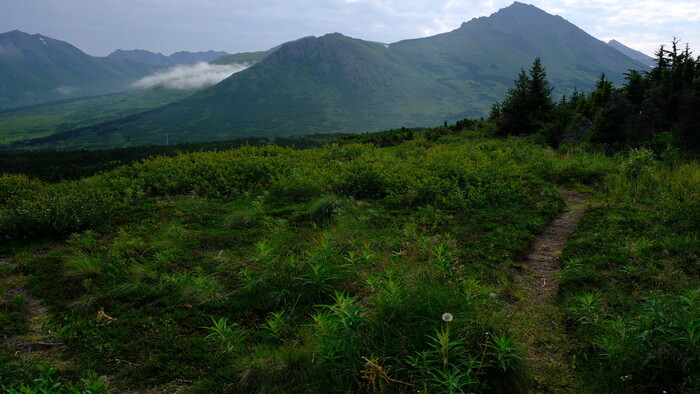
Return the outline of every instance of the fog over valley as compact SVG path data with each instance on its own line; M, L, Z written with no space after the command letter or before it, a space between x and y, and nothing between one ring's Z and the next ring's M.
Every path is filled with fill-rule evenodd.
M134 83L134 86L138 88L150 88L159 86L179 90L191 90L204 88L214 85L235 73L245 70L249 65L243 64L217 65L202 62L194 65L185 65L173 67L143 78Z

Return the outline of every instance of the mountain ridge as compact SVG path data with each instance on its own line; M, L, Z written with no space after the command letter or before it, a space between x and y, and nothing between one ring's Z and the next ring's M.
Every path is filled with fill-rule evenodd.
M66 140L57 135L35 143L46 146L58 141L69 147L79 144L70 141L85 133L99 133L113 140L117 134L134 145L162 143L164 133L169 133L172 142L194 142L253 136L275 136L317 133L374 131L403 126L428 126L469 117L485 116L493 103L501 100L521 69L529 67L536 56L540 56L557 95L565 94L576 88L583 90L592 89L602 72L613 82L622 82L628 69L644 69L642 65L560 17L551 15L533 6L517 2L487 17L474 18L453 31L430 37L405 40L386 45L361 40L334 33L318 37L308 37L285 43L249 68L181 101L125 120L72 132Z
M618 50L627 56L641 63L647 65L650 69L656 65L656 60L652 57L647 55L640 51L631 48L614 39L607 42L610 46Z
M168 56L150 51L141 49L126 50L118 49L109 54L106 58L115 59L129 60L157 66L169 67L179 65L189 65L201 62L211 62L219 58L231 55L223 51L215 51L211 50L207 51L192 52L186 51L178 51Z
M129 61L92 57L69 43L39 34L30 34L14 30L0 35L0 109L29 105L84 96L112 93L122 91L131 90L130 84L158 69L157 67Z

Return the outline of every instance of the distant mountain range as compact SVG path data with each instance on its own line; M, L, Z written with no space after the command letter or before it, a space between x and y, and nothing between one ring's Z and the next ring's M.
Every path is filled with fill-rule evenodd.
M656 65L656 60L650 56L647 55L641 52L628 47L618 41L613 39L608 42L609 45L618 50L627 56L651 68Z
M224 56L230 55L229 53L220 51L192 52L182 51L174 53L170 56L166 56L160 53L155 53L150 51L138 49L132 50L123 50L119 49L108 55L107 58L112 59L128 60L157 66L168 67L179 65L186 65L195 64L201 62L210 62Z
M92 95L97 95L129 90L132 83L139 79L159 69L151 65L123 60L101 58L89 56L68 43L38 34L32 35L16 30L0 35L0 109L21 106Z
M252 136L283 136L296 134L373 131L404 126L432 126L447 121L485 116L493 103L502 99L522 68L528 69L537 55L541 58L556 98L576 88L580 91L591 90L603 72L609 80L621 83L627 70L648 68L615 48L597 39L560 17L551 15L531 5L516 2L490 16L473 19L454 31L430 37L403 41L387 45L350 38L338 33L299 39L266 51L223 56L212 62L221 64L246 63L254 65L211 87L171 104L100 124L15 143L12 147L20 149L85 148L112 147L117 140L121 146L163 144L167 132L170 143L210 141Z

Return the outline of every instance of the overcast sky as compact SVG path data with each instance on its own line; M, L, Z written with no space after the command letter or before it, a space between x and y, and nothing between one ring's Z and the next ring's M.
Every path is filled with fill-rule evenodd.
M337 32L360 39L390 43L406 39L423 37L453 30L474 17L487 16L511 4L511 0L262 0L0 0L0 33L16 29L33 34L38 33L71 43L90 55L105 56L117 49L144 49L168 55L177 51L221 50L231 53L264 50L300 37ZM700 54L700 0L523 0L551 14L560 15L597 38L606 41L614 38L626 45L651 55L662 44L667 44L675 36L686 42Z

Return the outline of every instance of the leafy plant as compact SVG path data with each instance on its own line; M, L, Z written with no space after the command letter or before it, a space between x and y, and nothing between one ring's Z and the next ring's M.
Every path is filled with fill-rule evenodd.
M278 341L281 341L284 335L287 328L287 321L284 310L277 312L270 312L265 322L262 326L263 329L267 331L272 338Z
M217 319L214 316L210 317L213 324L212 326L202 327L210 332L205 338L216 343L220 352L229 353L241 352L247 335L243 330L237 328L239 324L235 323L228 325L228 318L224 317Z
M491 350L491 355L495 357L495 362L503 372L507 371L513 367L514 363L522 358L520 354L521 352L514 340L514 335L505 333L501 336L495 335L490 336L492 341L488 342L488 346Z

